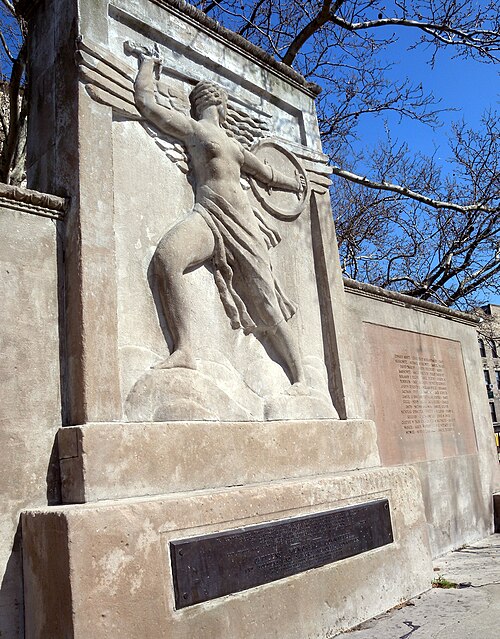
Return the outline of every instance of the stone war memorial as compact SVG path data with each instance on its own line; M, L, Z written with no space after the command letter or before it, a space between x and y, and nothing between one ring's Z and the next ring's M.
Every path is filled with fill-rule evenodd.
M328 158L322 153L315 110L318 87L181 0L34 0L23 3L30 34L30 108L26 190L0 186L2 292L0 441L1 453L0 636L16 639L120 638L217 639L326 639L431 588L433 558L492 532L492 495L500 484L474 321L470 316L341 278L331 206Z

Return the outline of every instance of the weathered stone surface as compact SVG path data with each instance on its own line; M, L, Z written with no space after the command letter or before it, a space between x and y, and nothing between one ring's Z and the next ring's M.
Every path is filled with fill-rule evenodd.
M150 369L139 378L128 395L125 407L125 415L132 422L150 421L159 422L188 419L200 421L218 421L222 413L228 421L250 421L262 418L262 399L245 385L238 374L228 375L228 369L215 363L206 362L196 359L197 369Z
M492 493L500 484L499 466L497 461L474 321L463 314L438 307L425 302L412 304L411 298L379 291L374 287L347 283L346 297L352 330L351 334L352 344L357 354L353 376L345 379L346 387L356 388L357 413L375 419L381 444L381 456L385 456L387 463L413 462L421 479L433 556L438 556L461 545L484 537L492 531ZM420 381L413 387L408 387L408 380L403 380L403 388L409 397L427 396L429 400L425 412L422 405L417 406L420 417L412 410L413 417L422 427L419 433L405 433L400 379L401 362L409 361L410 376L419 371L418 360L421 356L425 358L420 367ZM422 373L434 363L438 368L437 384L430 385L430 375ZM446 431L438 431L443 409L450 412L445 425ZM436 385L446 399L449 408L436 401ZM393 357L402 355L410 359L397 362ZM380 390L379 379L384 379L385 389ZM381 400L379 393L385 394L385 400Z
M368 365L376 422L385 425L380 429L379 446L383 463L387 465L427 461L477 452L471 409L460 342L367 323L364 327L367 349L370 354Z
M51 456L55 433L61 424L57 274L57 231L59 211L42 206L46 201L35 194L2 189L0 207L0 301L0 448L1 452L0 481L0 636L12 638L22 636L23 622L21 538L18 528L20 511L25 508L44 505L56 497L57 487L54 482Z
M455 549L477 540L477 535L484 531L491 533L493 523L491 501L491 495L487 494L485 486L487 480L479 455L462 455L428 462L422 462L414 465L420 479L423 494L431 548L434 556L440 556L442 548Z
M211 639L221 639L273 637L277 639L324 639L428 588L432 577L425 522L418 479L410 468L393 468L281 482L213 491L198 491L154 498L65 507L26 513L23 518L25 541L25 588L28 611L36 601L39 607L27 619L27 639L39 638L42 619L61 625L70 623L70 609L74 626L68 637L78 637L138 639L167 636L173 639L190 639L201 635ZM179 611L175 610L168 541L327 510L383 498L389 499L395 542L376 550L283 579ZM71 593L63 590L57 605L43 598L41 591L48 577L67 583L67 571L61 558L69 552ZM50 534L49 522L60 517L67 529L66 539Z
M68 422L73 423L126 420L245 419L310 419L346 416L341 382L336 377L337 355L325 357L325 350L337 351L328 273L322 265L332 263L332 244L323 226L314 222L311 202L321 195L324 201L330 172L322 155L311 87L247 49L229 46L195 19L175 3L125 0L116 5L100 0L91 7L81 0L47 1L31 12L33 93L41 103L46 94L48 114L33 110L32 125L46 132L40 139L30 139L28 165L29 185L72 196L65 238L66 266ZM327 205L321 207L321 216L331 217ZM73 65L74 45L79 49Z
M75 427L65 427L59 431L58 440L61 462L63 503L87 502L265 482L373 467L379 465L375 426L372 422L351 420L320 420L255 423L186 422L126 424L91 424Z
M220 354L206 352L206 359L195 358L196 369L180 368L150 368L134 384L125 402L125 417L132 422L150 421L157 422L177 420L221 421L245 421L315 419L334 419L338 417L324 380L325 368L316 358L304 358L304 369L309 390L306 394L294 394L294 388L284 386L280 393L264 390L260 381L256 377L252 388L232 364Z
M93 419L119 419L122 408L117 361L116 269L112 182L112 116L109 107L82 99L83 90L78 87L75 51L80 21L94 38L105 37L103 26L107 24L108 0L78 3L71 0L50 0L37 4L30 13L30 37L29 74L34 80L30 88L30 130L27 149L27 167L28 187L70 198L67 219L62 235L65 257L64 269L60 274L65 286L65 398L66 419L71 423L78 423Z
M482 391L474 333L465 317L422 305L416 310L394 294L383 299L361 286L355 296L343 292L328 193L330 169L320 147L312 87L233 38L230 45L217 29L175 0L46 0L34 4L30 19L32 113L28 165L29 185L70 199L58 280L64 284L65 328L60 351L63 358L65 423L83 425L61 430L59 438L64 499L87 504L30 511L24 518L26 637L171 637L323 639L425 589L429 584L428 532L434 554L487 534L491 522L493 443ZM383 498L389 499L396 541L385 548L182 611L174 610L168 546L169 541ZM448 339L460 345L463 360L460 400L469 392L471 411L463 402L451 443L427 433L417 448L386 458L389 463L415 461L418 473L407 467L380 468L374 423L356 417L374 416L378 377L369 374L369 322L391 332L412 331L420 343ZM52 361L56 319L50 316L50 333L40 346L26 379L38 399L47 382L55 389ZM26 448L36 461L27 465L36 495L26 506L40 503L40 467L50 463L45 447L59 421L60 397L46 393L51 421L40 449ZM390 443L383 414L377 424L383 452L396 449L393 412ZM43 289L50 298L54 281L52 271ZM8 568L18 572L19 552ZM51 365L37 370L38 356ZM24 387L12 393L20 404ZM22 445L32 436L30 421Z

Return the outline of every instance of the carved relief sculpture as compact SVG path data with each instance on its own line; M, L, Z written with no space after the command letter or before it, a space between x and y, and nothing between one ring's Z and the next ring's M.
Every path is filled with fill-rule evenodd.
M300 199L305 189L303 175L286 176L262 162L227 133L221 125L227 113L227 96L222 88L211 82L201 80L189 94L194 118L158 104L155 97L154 78L155 67L161 67L161 60L142 49L135 49L142 61L135 83L135 99L138 110L151 124L184 144L191 164L195 187L195 205L187 217L166 233L159 244L154 257L154 265L160 288L161 301L174 341L174 352L157 366L163 368L178 367L195 368L193 337L186 322L187 310L183 290L183 275L186 270L213 259L215 279L223 305L233 328L258 333L269 339L288 367L295 393L307 393L305 375L295 337L287 322L295 313L294 305L283 292L272 270L268 249L280 242L277 232L256 215L240 183L241 172L252 176L267 186L295 191Z
M124 42L125 53L138 59L138 69L132 84L130 67L98 46L79 41L79 62L88 92L95 100L110 106L120 114L139 121L158 144L183 172L188 172L194 193L194 205L181 220L166 232L158 244L151 264L161 306L173 343L170 355L153 366L158 373L174 370L186 389L196 384L188 372L198 369L195 340L189 321L186 273L210 261L220 299L232 328L254 336L274 349L289 377L288 400L278 401L278 413L267 418L277 418L287 402L304 402L309 406L327 406L325 417L336 416L330 400L310 389L296 336L288 323L297 311L296 305L288 298L273 272L269 251L281 241L278 230L249 198L247 193L250 186L261 209L282 220L294 220L304 210L309 193L306 174L301 164L293 154L268 138L249 146L262 135L267 126L228 106L227 92L216 83L204 80L196 83L189 94L190 110L183 96L161 80L162 63L159 50ZM146 382L139 380L129 397L135 419L144 419L144 415L136 410L137 404L158 402L159 391L151 391L150 373ZM154 420L192 418L187 414L155 413ZM283 195L288 205L282 207Z

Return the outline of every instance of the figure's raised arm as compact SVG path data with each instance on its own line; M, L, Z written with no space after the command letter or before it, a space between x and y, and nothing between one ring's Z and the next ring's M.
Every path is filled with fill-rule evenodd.
M243 171L269 187L274 187L299 193L304 191L305 185L300 175L288 176L275 169L269 164L263 162L248 150L244 149L244 162L242 168Z
M142 116L164 133L182 141L188 136L192 129L192 123L190 117L177 111L158 104L155 95L155 71L161 63L160 59L144 53L142 49L131 49L131 52L138 54L141 60L139 70L134 85L134 97L137 108Z

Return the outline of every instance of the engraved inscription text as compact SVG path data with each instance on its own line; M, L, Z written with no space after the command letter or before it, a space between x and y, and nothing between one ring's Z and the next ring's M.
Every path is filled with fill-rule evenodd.
M453 430L453 413L450 406L444 364L443 360L434 357L394 354L394 360L397 366L401 397L401 411L403 432L407 435L413 435L425 432L449 432Z
M368 503L321 513L188 539L170 542L170 546L176 607L181 608L284 578L306 570L319 567L393 542L389 504L387 500L379 500Z

